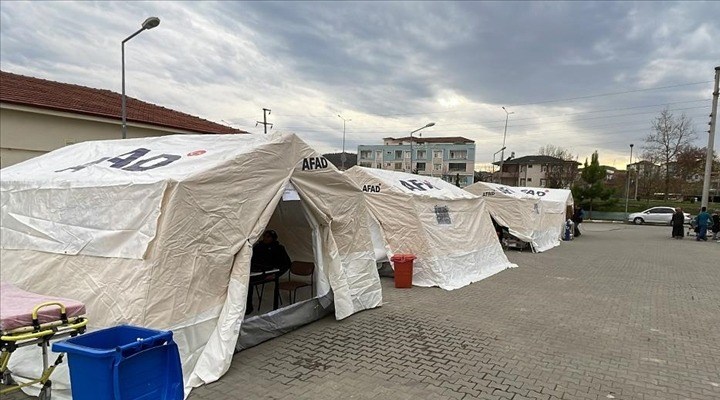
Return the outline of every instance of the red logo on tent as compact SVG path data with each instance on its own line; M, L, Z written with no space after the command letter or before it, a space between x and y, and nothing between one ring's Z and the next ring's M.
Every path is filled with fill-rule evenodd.
M201 155L206 153L206 150L197 150L190 152L186 155L189 156L196 156Z

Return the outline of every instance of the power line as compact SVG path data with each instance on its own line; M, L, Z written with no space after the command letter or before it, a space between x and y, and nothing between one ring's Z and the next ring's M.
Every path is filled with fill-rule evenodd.
M548 125L564 123L573 123L579 121L585 121L601 119L609 119L651 114L653 114L657 111L647 111L649 112L630 113L615 115L591 117L562 121L543 121L534 123L515 125L509 125L509 128L516 128L529 127L541 125ZM337 130L330 128L310 128L295 126L285 126L281 129L301 131L306 132L333 133ZM471 127L473 128L450 129L445 129L441 132L448 133L467 132L469 131L480 132L484 131L491 132L493 131L487 127ZM377 134L390 135L403 132L399 130L388 131L355 130L354 133L359 134ZM668 111L683 111L709 108L709 106L702 106L698 107L691 107L672 109ZM576 128L579 130L603 126L583 126ZM703 117L704 115L692 116L693 118Z
M699 82L693 82L677 84L665 86L647 88L597 94L582 96L557 99L543 100L535 102L514 104L507 107L515 107L553 103L576 100L581 100L593 98L613 96L627 94L644 92L674 88L691 86L710 83L714 81L701 81ZM371 114L372 116L379 117L406 116L417 115L430 115L461 112L477 111L478 107L454 110L405 113ZM325 118L331 118L335 116L323 115L312 115L290 114L286 115L280 114L280 116L289 117Z

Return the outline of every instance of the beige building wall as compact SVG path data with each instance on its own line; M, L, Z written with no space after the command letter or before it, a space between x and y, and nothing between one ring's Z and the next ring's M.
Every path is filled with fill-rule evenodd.
M91 140L121 139L121 126L120 121L109 119L21 106L5 104L0 104L0 168L15 164L73 143ZM176 130L150 125L133 123L128 125L128 138L135 138L156 136L179 133L195 133L187 131Z

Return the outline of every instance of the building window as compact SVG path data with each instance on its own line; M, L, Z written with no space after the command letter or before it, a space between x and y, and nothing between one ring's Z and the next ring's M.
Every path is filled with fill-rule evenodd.
M520 186L524 186L525 184L525 180L526 179L522 178L520 180Z
M412 153L408 150L409 151L405 151L405 158L409 159L411 154Z
M548 166L549 165L545 164L541 166L541 172L547 172L548 170Z
M370 168L372 167L372 163L370 162L361 162L359 163L361 167L365 167Z
M533 168L533 164L529 164L528 163L527 168Z
M510 172L509 170L509 166L505 165L504 165L502 169L502 171L503 173Z
M417 150L417 159L425 159L426 157L426 150Z
M395 163L394 169L397 170L402 170L403 168L403 164L399 162L397 163Z
M370 150L364 150L360 151L360 158L363 159L370 159L372 156L372 151Z
M401 150L396 150L395 153L395 158L397 159L401 159L403 156L403 151Z
M441 171L442 168L442 164L434 164L433 166L433 170L436 171Z
M532 182L532 178L530 177L528 178L527 179L528 184L529 183Z
M425 171L426 169L426 163L424 162L420 162L416 163L416 170L419 171Z
M436 158L442 159L443 157L443 151L439 150L435 150L437 151L433 151L433 157Z
M449 172L465 172L467 168L466 163L449 163Z
M389 162L385 164L385 167L389 169L392 168L392 163L389 163Z
M377 151L376 152L376 159L381 159L382 157L382 152L383 151L379 150Z
M467 159L467 150L451 150L450 153L450 159L457 160L463 159L461 160Z
M540 187L544 187L543 188L547 186L547 179L541 179L540 182Z

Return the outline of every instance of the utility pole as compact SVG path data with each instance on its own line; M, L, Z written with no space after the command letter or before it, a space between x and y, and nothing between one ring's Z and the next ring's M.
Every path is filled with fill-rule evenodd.
M714 154L714 140L717 122L719 89L720 79L720 66L715 67L715 76L711 115L710 128L708 132L709 133L705 168L704 175L701 207L707 207L709 200L709 192L711 179L713 158Z
M267 120L267 115L271 115L271 110L266 108L263 108L263 122L258 121L256 122L256 126L260 125L261 123L264 127L264 133L267 134L268 126L268 124L272 130L273 125L272 123L268 123Z
M346 122L350 122L353 120L349 119L346 119L339 114L337 116L343 120L343 135L342 144L341 165L341 170L345 170L346 157L345 148L346 123Z
M627 223L628 214L628 210L630 186L630 167L632 164L632 160L633 150L634 144L630 144L630 165L629 163L626 169L626 191L625 214L625 220Z
M508 112L504 106L502 108L506 114L506 118L504 131L503 138L502 148L500 164L499 179L499 180L502 185L502 177L504 161L504 150L506 147L506 138L507 128L509 116L510 114L514 114L514 112Z

